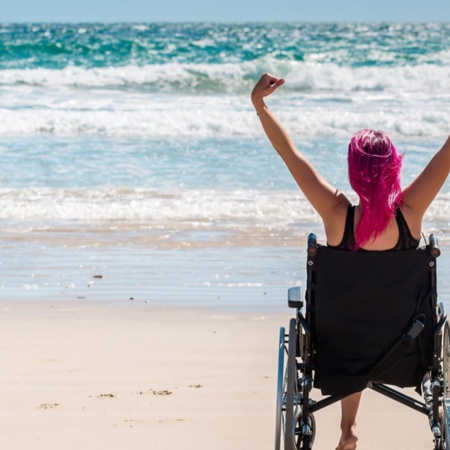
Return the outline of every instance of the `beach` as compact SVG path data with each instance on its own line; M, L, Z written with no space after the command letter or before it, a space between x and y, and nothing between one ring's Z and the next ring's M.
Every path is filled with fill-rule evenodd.
M0 443L4 449L250 449L274 448L276 379L279 326L287 326L293 312L286 307L287 288L305 284L306 238L311 231L325 244L321 219L302 194L264 135L250 100L250 91L264 71L286 78L286 84L266 102L287 129L296 145L332 185L357 202L348 182L346 152L350 137L362 127L385 130L403 156L402 187L411 183L447 138L450 112L450 25L446 23L89 23L0 23L0 44L5 51L0 61L0 289L2 428ZM360 448L421 449L432 447L427 418L368 391L359 414ZM450 311L450 187L447 181L424 217L422 246L431 232L438 236L443 254L438 261L438 298ZM314 449L335 449L339 438L339 404L316 413L318 431Z
M104 449L169 450L178 448L195 449L268 449L274 446L277 345L279 326L287 326L291 311L273 314L239 313L219 313L210 309L150 308L144 303L114 304L71 302L1 302L2 339L1 350L3 365L0 379L3 402L1 417L3 425L0 443L7 449ZM432 448L432 437L426 417L368 391L362 401L359 422L361 448L420 449ZM316 414L317 431L315 449L333 449L339 438L339 405L334 405ZM315 399L321 397L315 390Z

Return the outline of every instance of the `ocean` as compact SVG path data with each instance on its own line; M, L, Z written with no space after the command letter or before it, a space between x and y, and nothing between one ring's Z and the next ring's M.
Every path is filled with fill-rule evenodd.
M411 182L449 135L450 99L450 23L184 23L117 24L0 24L0 153L3 169L0 174L0 299L69 299L117 302L132 301L179 306L202 305L219 308L284 308L287 288L304 280L305 238L312 230L323 240L321 221L300 192L264 135L250 102L250 92L263 71L284 77L287 83L266 101L300 148L327 179L354 200L346 175L346 150L350 137L362 127L384 130L404 154L403 186ZM444 251L439 264L441 296L448 303L450 231L449 201L450 186L447 182L424 218L424 234L437 233Z

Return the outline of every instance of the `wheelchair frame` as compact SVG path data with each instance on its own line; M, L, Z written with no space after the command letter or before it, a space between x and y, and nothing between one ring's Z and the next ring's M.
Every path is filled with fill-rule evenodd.
M315 350L310 327L311 320L309 309L313 301L311 289L306 292L306 307L304 312L300 286L288 289L288 306L296 309L295 317L290 320L288 334L284 327L280 328L279 341L277 387L275 442L275 450L287 450L312 449L316 428L314 413L346 397L348 395L331 395L318 401L312 400L310 396L313 387ZM420 402L385 384L370 382L367 387L427 416L434 439L434 450L450 450L450 330L443 304L437 305L437 293L433 299L435 307L435 323L431 363L423 383L423 393L424 401ZM318 246L316 236L311 233L308 238L307 255L307 283L315 281L315 258ZM428 248L430 255L429 267L430 284L433 289L436 285L436 258L441 255L435 235L430 235Z

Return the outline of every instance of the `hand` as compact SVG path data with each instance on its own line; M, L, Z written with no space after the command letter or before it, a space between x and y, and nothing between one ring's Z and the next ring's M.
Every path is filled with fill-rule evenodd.
M268 73L264 73L253 89L251 96L252 101L255 106L261 103L264 97L266 97L271 94L279 87L285 83L285 79L277 77Z

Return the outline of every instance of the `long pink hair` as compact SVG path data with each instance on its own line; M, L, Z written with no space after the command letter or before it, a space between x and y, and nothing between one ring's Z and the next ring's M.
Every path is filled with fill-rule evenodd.
M351 186L359 196L362 209L361 217L355 232L355 239L356 249L361 248L370 240L374 240L385 231L390 221L395 214L395 210L402 202L402 193L400 185L400 174L403 156L399 154L390 140L383 132L365 129L358 132L351 140L349 144L348 157L349 179Z

